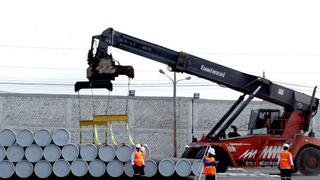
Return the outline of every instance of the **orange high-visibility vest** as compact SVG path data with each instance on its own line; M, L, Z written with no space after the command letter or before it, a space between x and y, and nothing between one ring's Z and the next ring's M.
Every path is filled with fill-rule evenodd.
M138 152L139 151L134 151L134 165L139 166L137 167L142 167L140 166L144 165L144 153L140 151Z
M206 166L204 163L204 174L207 175L216 175L216 169L215 165L211 166ZM207 162L211 162L215 163L216 162L214 158L212 156L211 158L207 156L206 155L205 159Z
M291 153L289 151L285 150L283 151L281 151L279 155L279 165L280 169L292 169L290 168L294 165L292 164L291 163L291 159L290 161Z

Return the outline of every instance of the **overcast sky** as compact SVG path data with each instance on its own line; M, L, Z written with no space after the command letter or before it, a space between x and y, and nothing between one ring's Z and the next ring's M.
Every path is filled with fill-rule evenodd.
M101 0L75 1L59 0L50 1L42 0L20 0L5 0L0 2L0 16L1 20L0 37L0 91L26 93L56 93L73 94L73 84L77 81L86 79L86 72L87 64L86 59L87 51L90 47L91 36L99 34L108 27L112 27L116 30L163 46L178 51L183 51L238 70L250 74L262 76L264 70L266 77L272 81L311 95L313 85L319 85L320 79L319 61L320 57L320 1L292 0L227 0L219 1L209 0L203 1L175 0L127 0ZM131 65L135 68L136 76L130 88L135 90L137 96L172 96L172 84L168 78L158 72L161 67L172 77L172 72L166 71L166 65L113 48L113 56L123 65ZM220 87L213 83L192 76L192 80L179 82L178 91L178 96L192 97L194 92L200 93L200 98L213 99L233 99L240 95L238 92ZM124 76L114 82L115 86L112 95L127 95L127 80ZM106 90L94 90L94 94L107 94ZM189 74L179 74L178 79L186 78ZM80 93L87 94L91 92L85 90Z

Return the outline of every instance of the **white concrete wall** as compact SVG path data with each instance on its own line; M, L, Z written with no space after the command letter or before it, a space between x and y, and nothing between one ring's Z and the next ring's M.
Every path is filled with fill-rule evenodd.
M27 94L0 94L0 128L10 128L17 130L24 128L28 128L34 131L41 128L48 128L52 130L58 127L64 127L70 130L72 134L72 142L79 143L79 100L77 96L69 95L49 95ZM153 153L159 156L171 156L173 147L173 113L172 98L168 97L129 97L127 109L129 116L129 125L134 136L137 142L143 142L149 145L152 149ZM177 133L179 153L181 154L185 145L191 141L191 131L193 126L195 134L198 138L207 133L213 126L224 114L234 101L214 100L209 100L199 99L192 101L192 98L178 98L177 103ZM258 101L254 101L241 113L238 119L235 123L241 129L246 130L249 116L251 110L261 108L273 108L277 107L269 103ZM122 114L126 112L127 97L117 97L111 96L109 102L108 114ZM91 119L93 114L93 109L91 96L80 96L80 109L81 119ZM96 114L105 114L107 107L107 96L94 96L94 109ZM124 123L114 123L114 131L118 142L128 142L127 134ZM91 128L86 128L84 134L84 142L92 142L92 137ZM103 142L105 139L105 127L100 127L99 133ZM320 129L318 121L319 117L318 114L314 119L314 126L316 130ZM107 141L111 143L110 132Z

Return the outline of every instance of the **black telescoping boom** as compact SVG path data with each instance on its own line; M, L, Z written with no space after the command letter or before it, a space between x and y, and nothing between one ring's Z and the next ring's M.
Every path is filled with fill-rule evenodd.
M285 107L286 109L316 112L319 100L310 96L271 82L271 81L261 77L248 74L232 69L184 52L178 52L116 31L111 28L107 28L101 35L93 36L92 39L91 48L88 54L88 61L89 67L87 71L87 77L92 84L95 84L99 81L112 80L119 75L123 74L131 78L135 77L131 66L125 66L115 65L111 54L108 53L108 47L111 46L148 58L167 65L171 67L173 71L179 72L183 72L203 78L218 84L246 94L252 94L257 87L261 86L261 88L255 97ZM98 41L98 46L95 50L94 45L94 41ZM78 90L82 88L79 86Z

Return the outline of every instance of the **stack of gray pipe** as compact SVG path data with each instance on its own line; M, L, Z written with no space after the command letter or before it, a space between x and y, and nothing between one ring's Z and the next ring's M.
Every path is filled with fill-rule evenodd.
M10 178L15 174L21 178L27 178L34 174L36 176L40 178L46 178L52 175L59 177L65 177L71 174L78 177L81 177L87 174L94 177L108 176L113 177L127 176L132 177L134 173L131 163L131 156L134 148L132 146L125 144L115 146L107 144L100 145L88 144L77 145L70 142L70 133L65 128L59 128L53 131L46 129L41 129L33 132L27 129L20 130L16 133L10 129L4 129L0 131L0 178ZM200 161L185 159L170 159L154 160L150 158L150 149L146 146L145 176L152 177L158 174L165 177L176 176L186 177L193 174L198 175L201 170L201 165Z
M17 133L10 129L4 129L0 131L0 178L10 178L15 174L21 178L27 178L34 174L36 176L40 178L46 178L52 175L59 177L65 177L70 174L79 177L89 174L94 177L100 177L106 175L113 177L119 177L128 173L129 177L133 175L133 171L130 161L133 148L129 145L123 144L116 146L105 144L101 145L87 144L77 145L70 142L70 133L65 128L59 128L51 132L49 129L42 129L38 130L33 133L31 130L25 129L18 131ZM154 169L157 170L157 164L153 165L151 160L146 160L146 174L150 177L154 175ZM129 164L129 171L125 169L125 164ZM150 154L149 148L146 148L146 155Z
M59 128L52 132L47 129L41 129L33 133L30 129L23 129L17 132L10 129L4 129L0 131L0 178L10 178L15 174L21 178L27 178L34 174L36 176L40 178L46 178L53 174L59 177L63 177L69 174L70 168L69 162L61 159L61 148L70 143L70 134L65 128Z

